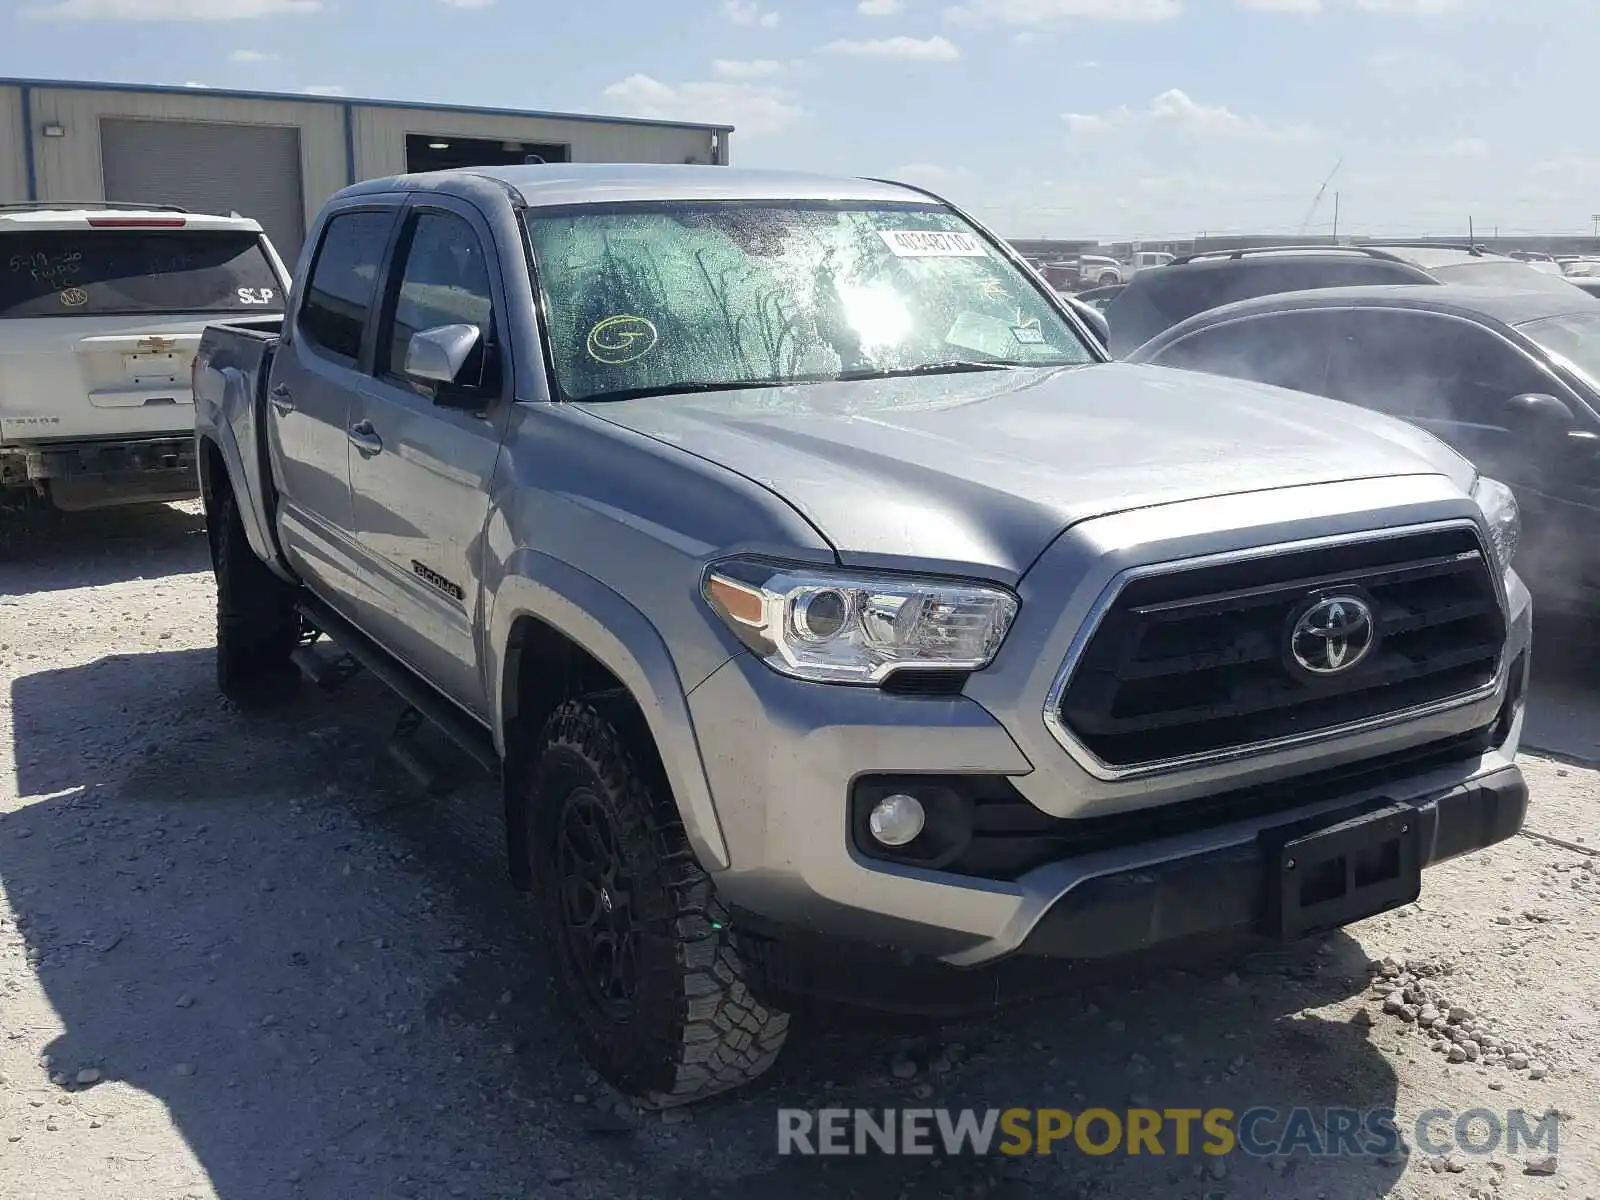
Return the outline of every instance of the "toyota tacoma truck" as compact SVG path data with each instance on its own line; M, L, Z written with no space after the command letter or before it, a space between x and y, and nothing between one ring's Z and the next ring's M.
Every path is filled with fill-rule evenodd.
M287 696L320 637L381 678L501 779L509 864L584 1052L611 1083L655 1106L689 1102L752 1080L774 1062L796 1003L812 994L904 1007L946 996L977 1004L1036 986L1035 967L1320 933L1415 900L1424 868L1511 837L1524 821L1527 791L1516 763L1532 632L1529 595L1512 568L1519 518L1509 492L1423 430L1354 406L1221 377L1109 362L1086 329L1001 239L934 194L895 183L723 168L527 165L367 181L333 197L316 222L284 318L213 325L194 362L198 453L218 594L218 684L241 706Z
M258 223L242 217L190 213L176 207L95 202L90 204L38 203L0 205L0 509L79 510L192 498L198 494L190 385L192 359L206 324L224 314L279 314L284 310L287 274Z

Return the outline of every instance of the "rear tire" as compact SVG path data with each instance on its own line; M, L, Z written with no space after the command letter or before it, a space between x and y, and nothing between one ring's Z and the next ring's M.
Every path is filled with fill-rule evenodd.
M525 779L529 857L540 922L557 993L576 1029L582 1052L609 1083L650 1109L687 1104L740 1087L763 1075L775 1063L789 1029L789 1015L759 1002L747 984L749 974L710 879L695 858L659 773L645 770L618 728L587 700L561 704L547 722Z
M208 530L218 594L217 619L217 683L223 695L243 706L258 706L285 701L297 691L301 676L290 658L300 639L301 625L293 588L264 565L250 547L234 495L227 491L208 515Z

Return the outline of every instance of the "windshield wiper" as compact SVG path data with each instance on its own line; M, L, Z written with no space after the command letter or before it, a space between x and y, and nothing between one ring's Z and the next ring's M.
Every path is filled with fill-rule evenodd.
M621 389L575 397L574 403L596 403L753 389L766 389L827 383L929 375L1000 371L1023 367L1044 368L1084 364L1069 360L1024 361L1020 360L946 360L901 368L871 368L842 372L836 375L797 375L788 378L720 381L689 381Z
M1085 365L1077 360L1060 359L1048 360L949 360L902 368L866 369L841 373L836 378L841 381L977 372L986 372L1019 368L1048 368Z
M839 381L851 381L871 379L1005 370L1022 364L1008 361L994 360L981 361L971 360L946 360L901 368L871 368L842 372L833 378Z
M709 381L689 381L613 390L575 397L573 402L581 403L622 401L679 395L766 388L786 387L805 380L787 379L763 379L759 380Z

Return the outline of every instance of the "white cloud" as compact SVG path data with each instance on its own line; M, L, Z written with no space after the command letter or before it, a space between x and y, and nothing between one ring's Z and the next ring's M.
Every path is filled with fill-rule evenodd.
M236 63L247 64L261 64L279 61L280 55L248 49L241 49L233 52L230 56L230 60Z
M603 96L609 109L619 115L733 125L742 137L758 137L783 132L797 123L805 114L794 92L770 85L720 80L668 84L643 74L635 74L604 89Z
M947 8L944 13L947 19L960 23L1032 26L1068 19L1130 23L1153 23L1174 19L1182 14L1182 0L967 0L964 4Z
M1086 114L1071 112L1063 113L1062 118L1071 133L1088 135L1101 133L1113 127L1124 125L1134 120L1134 113L1125 106L1103 114Z
M1259 11L1298 14L1313 14L1321 12L1323 8L1323 0L1236 0L1239 6L1246 9Z
M780 22L780 14L773 10L762 10L758 0L724 0L723 7L724 15L735 24L765 28L775 28Z
M346 94L346 88L341 85L312 85L303 89L304 94L316 96L342 96Z
M187 81L182 85L187 88L209 90L211 86L208 83L200 81Z
M1142 126L1148 129L1164 128L1190 137L1277 141L1304 141L1315 137L1315 132L1302 125L1277 126L1257 117L1240 115L1225 106L1201 104L1180 89L1173 88L1157 96L1144 109L1136 110L1123 106L1100 114L1064 113L1062 117L1070 132L1080 135L1094 135L1117 129Z
M1245 128L1247 121L1224 106L1200 104L1180 89L1170 89L1157 97L1150 105L1149 114L1154 119L1183 129L1212 134L1236 134Z
M445 6L461 9L484 9L492 6L497 0L439 0Z
M713 73L720 78L732 80L750 80L770 77L783 71L783 64L775 60L767 59L745 60L732 60L718 59L713 62Z
M920 39L904 36L871 40L838 40L824 47L824 51L831 54L854 57L893 58L922 61L952 61L960 58L960 51L954 43L941 36Z
M46 19L65 20L105 20L217 22L316 13L324 8L322 0L56 0L56 2L23 9L24 15Z
M905 8L904 0L861 0L857 6L859 14L871 17L892 16L902 12Z

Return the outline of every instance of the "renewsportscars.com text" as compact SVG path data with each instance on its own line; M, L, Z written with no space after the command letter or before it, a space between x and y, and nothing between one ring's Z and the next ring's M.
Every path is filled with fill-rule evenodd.
M1554 1112L1429 1109L1418 1116L1405 1139L1392 1109L1306 1108L1278 1109L1260 1106L1240 1111L1226 1108L1036 1109L781 1109L776 1122L780 1155L1044 1155L1075 1152L1087 1155L1224 1156L1239 1152L1254 1157L1292 1156L1381 1158L1404 1153L1414 1146L1433 1156L1456 1153L1478 1156L1537 1151L1558 1153L1560 1116Z

